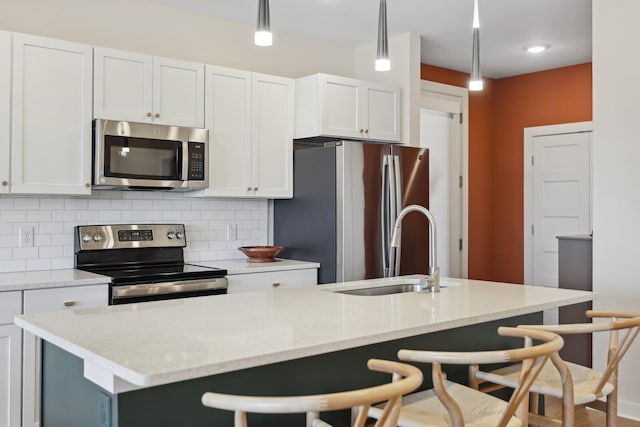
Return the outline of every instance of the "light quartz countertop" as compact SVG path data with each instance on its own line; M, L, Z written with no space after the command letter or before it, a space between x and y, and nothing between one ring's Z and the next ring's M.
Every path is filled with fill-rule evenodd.
M0 292L7 291L19 291L33 289L88 285L110 283L110 277L91 273L75 269L58 269L56 270L46 270L23 272L0 273ZM274 262L268 263L250 263L245 260L227 260L192 262L192 264L226 269L229 275L237 274L315 268L319 268L319 263L282 259L278 259Z
M79 270L73 269L60 269L56 270L46 270L23 272L0 273L0 292L7 291L18 291L34 289L63 287L72 286L79 286L109 283L111 279L108 277Z
M595 295L591 292L458 279L442 279L445 283L454 281L457 286L443 288L440 293L420 292L379 296L359 296L336 293L332 291L392 284L405 279L401 277L346 283L163 301L16 316L17 325L84 360L84 373L87 378L110 392L116 393L196 378L320 354L530 313L559 306L592 300Z
M209 261L193 262L196 264L208 267L213 267L226 269L229 275L266 272L288 270L294 270L316 268L320 267L320 263L275 258L277 259L273 262L259 263L249 262L245 259L214 261Z

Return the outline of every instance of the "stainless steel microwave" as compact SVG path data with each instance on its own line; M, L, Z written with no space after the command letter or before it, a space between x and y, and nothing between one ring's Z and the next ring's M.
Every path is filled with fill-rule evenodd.
M208 130L204 129L97 119L94 121L93 166L93 189L164 190L184 191L208 188Z

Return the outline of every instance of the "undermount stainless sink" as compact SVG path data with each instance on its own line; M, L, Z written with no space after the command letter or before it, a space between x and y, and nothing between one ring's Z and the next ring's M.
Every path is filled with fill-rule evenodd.
M376 296L412 292L422 292L431 290L426 285L424 280L414 280L416 279L404 282L398 282L388 285L380 285L363 288L344 290L338 290L333 292L345 294L363 296ZM440 288L454 287L459 285L459 283L451 282L443 282L440 283Z

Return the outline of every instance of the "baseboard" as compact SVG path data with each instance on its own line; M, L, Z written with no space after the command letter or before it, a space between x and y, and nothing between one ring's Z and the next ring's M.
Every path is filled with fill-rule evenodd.
M627 402L619 400L618 403L618 415L625 418L637 421L640 421L640 404L636 402Z

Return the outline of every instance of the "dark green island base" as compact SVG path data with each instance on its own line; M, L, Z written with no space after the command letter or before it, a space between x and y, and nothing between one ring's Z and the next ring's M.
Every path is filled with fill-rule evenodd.
M523 346L523 340L500 337L496 331L499 326L515 326L521 324L539 324L543 321L541 312L521 316L335 352L160 386L113 395L84 378L82 360L43 340L42 364L42 427L220 427L233 425L233 413L204 407L200 402L203 392L210 391L255 395L290 395L324 393L367 387L390 381L389 375L369 372L366 367L367 359L374 358L396 360L397 351L401 348L460 351L475 351ZM250 414L249 426L304 426L305 415L268 415ZM322 418L335 426L348 426L350 416L348 410L323 414ZM447 367L449 378L466 383L467 372L466 367ZM425 378L423 388L431 388L430 365L421 365Z

